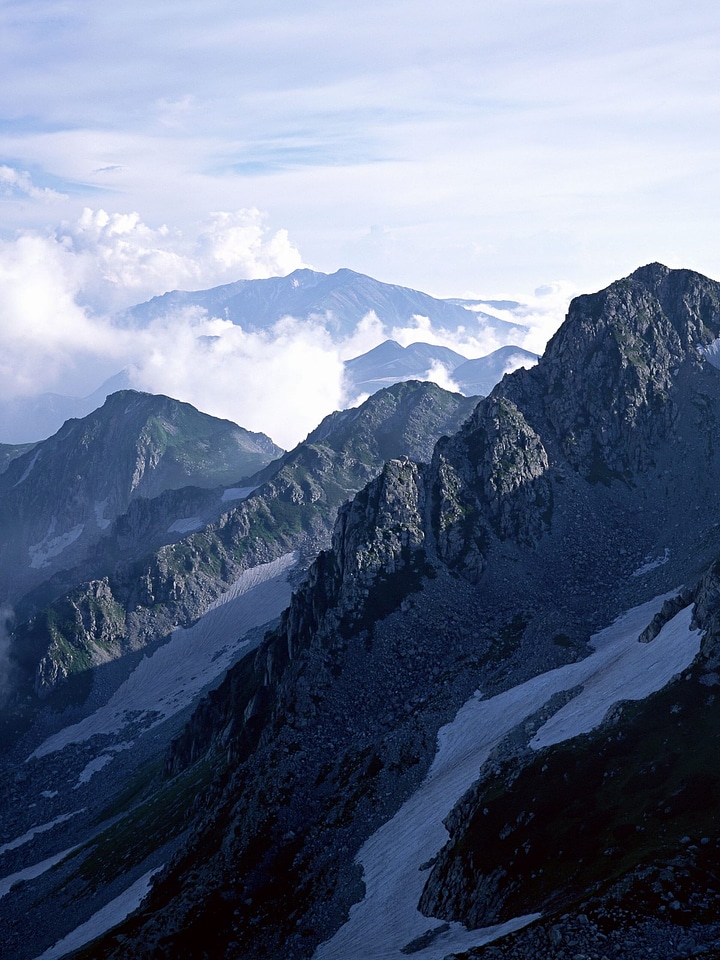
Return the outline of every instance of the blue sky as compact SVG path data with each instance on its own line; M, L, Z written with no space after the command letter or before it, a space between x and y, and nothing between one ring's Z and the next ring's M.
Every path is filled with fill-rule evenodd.
M257 2L124 0L122 4L92 4L86 0L0 0L0 347L20 329L47 336L28 303L60 303L68 307L58 328L72 333L68 357L79 341L100 350L107 332L88 325L87 318L174 288L201 288L234 279L286 273L303 264L329 273L343 266L440 296L521 297L551 283L564 293L594 291L651 260L693 268L720 279L720 124L720 9L706 0L502 0L431 0ZM14 367L2 370L20 391L30 391L31 373L20 384Z
M151 230L166 225L188 239L212 211L260 210L268 237L282 228L304 262L326 272L345 266L442 295L500 295L562 278L582 290L596 288L652 259L720 274L715 209L719 185L720 10L710 3L597 0L506 0L502 3L410 0L367 0L363 4L208 2L91 4L84 0L0 2L0 163L30 178L33 193L6 182L2 207L3 234L74 220L85 206L113 213L136 213Z

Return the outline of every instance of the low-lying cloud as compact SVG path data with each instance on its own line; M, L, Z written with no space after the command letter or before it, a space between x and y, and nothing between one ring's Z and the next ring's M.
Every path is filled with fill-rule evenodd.
M249 429L267 433L285 449L293 446L315 427L324 416L343 405L343 365L337 348L321 323L283 318L266 331L249 332L227 320L209 317L202 311L191 309L162 317L137 335L144 348L130 369L131 381L136 388L185 400L207 413L232 420Z
M354 399L344 393L343 361L363 353L390 337L405 346L417 341L446 346L469 358L483 356L508 341L482 330L470 313L465 329L451 331L434 327L426 316L389 328L371 311L348 337L332 337L326 318L284 318L265 331L254 332L195 308L166 313L145 327L131 329L122 319L122 309L171 289L201 289L236 280L282 276L305 264L284 229L270 233L257 209L212 214L190 235L166 226L150 227L136 214L85 210L78 220L44 233L26 232L13 241L0 242L0 402L52 392L85 397L116 371L127 368L133 387L182 399L213 415L231 419L249 429L265 432L285 448L296 444L327 414ZM539 352L548 334L559 324L567 302L566 291L556 286L529 299L520 318L517 310L494 310L497 316L528 324L527 331L518 331L517 344ZM437 364L427 371L427 378L454 390L451 371Z

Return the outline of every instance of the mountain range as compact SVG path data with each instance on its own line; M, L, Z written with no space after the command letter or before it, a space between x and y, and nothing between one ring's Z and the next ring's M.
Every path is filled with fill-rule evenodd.
M258 280L241 280L207 290L191 292L173 291L131 308L127 313L128 320L142 326L159 317L188 308L202 308L210 315L230 320L248 330L265 330L285 316L307 319L315 317L327 321L328 329L336 336L351 336L362 319L372 311L388 330L395 326L406 326L416 316L428 317L436 326L453 331L469 328L502 336L516 336L524 332L524 327L498 318L480 309L475 301L441 300L412 289L379 281L348 269L341 269L330 275L303 268L294 271L287 276Z
M6 654L0 898L4 955L14 959L176 957L378 960L388 958L714 957L720 955L720 774L717 752L720 669L720 445L720 284L693 272L651 264L595 294L577 297L537 365L509 373L478 403L425 382L403 381L376 393L357 409L333 413L298 447L230 485L154 489L126 504L87 553L18 596ZM56 491L43 488L45 516L53 515L90 462L74 451L74 465ZM2 475L31 480L35 449L13 458ZM30 515L2 529L12 550ZM52 450L59 463L71 443L60 436ZM45 920L28 931L27 915Z
M331 276L302 268L287 276L260 280L244 280L206 290L192 292L173 291L133 307L113 320L118 329L142 330L154 321L193 309L241 325L245 331L269 331L275 322L290 316L302 322L321 323L333 341L352 336L363 319L373 313L388 337L396 327L413 326L418 315L427 318L433 330L511 344L528 333L521 321L524 309L513 301L499 305L506 314L519 316L520 323L504 321L480 309L484 304L458 300L441 300L408 288L387 284L344 268ZM89 395L75 396L72 382L68 379L66 391L11 399L0 402L0 444L23 444L49 438L69 419L85 417L103 404L109 394L132 387L132 372L127 368L110 376ZM354 359L346 364L349 406L359 401L362 396L402 379L426 379L431 366L453 367L468 359L442 347L413 344L397 372L368 369L364 382L355 385ZM486 393L506 371L521 362L532 362L532 355L515 346L510 364L501 360L500 355L487 358L477 374L454 381L466 396L477 396L479 387ZM487 302L489 309L497 309L495 302Z
M446 347L419 342L403 347L395 341L388 340L362 355L344 362L349 395L370 394L385 386L408 379L431 379L440 375L446 377L464 396L486 396L505 374L522 366L527 367L537 362L538 356L520 347L504 346L481 358L469 359Z

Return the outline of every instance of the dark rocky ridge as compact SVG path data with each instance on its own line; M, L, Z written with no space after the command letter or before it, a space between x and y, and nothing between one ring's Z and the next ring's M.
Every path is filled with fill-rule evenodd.
M82 567L63 571L24 599L19 608L27 616L15 631L14 657L26 674L34 674L34 691L44 699L73 674L86 674L92 664L138 648L197 618L244 570L300 548L309 560L328 542L338 507L379 471L387 455L429 456L437 436L454 431L471 411L475 401L442 390L434 384L409 382L380 391L358 408L331 415L297 447L244 483L256 490L235 505L222 502L222 489L169 491L153 499L140 498L116 520ZM179 515L198 513L206 518L203 529L188 535L168 535L168 526ZM84 696L86 684L75 694Z
M720 536L713 520L718 503L720 376L701 353L720 334L719 285L696 274L652 265L594 296L578 298L537 367L507 376L456 436L439 442L430 465L394 462L340 513L330 553L321 555L274 635L232 671L221 688L202 706L167 760L173 774L211 751L219 776L191 841L136 919L124 927L122 946L104 945L108 956L166 956L181 942L187 956L267 956L306 957L338 927L362 888L352 860L360 845L420 782L432 758L437 730L479 684L488 694L583 654L589 635L629 605L698 578L720 550ZM211 926L217 932L211 946L201 934ZM642 566L665 551L665 562Z

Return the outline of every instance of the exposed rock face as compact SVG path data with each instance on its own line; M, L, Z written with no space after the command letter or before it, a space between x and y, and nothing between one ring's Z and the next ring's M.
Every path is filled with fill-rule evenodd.
M137 918L102 946L107 957L169 956L182 947L186 956L306 958L342 924L363 890L353 857L376 828L393 816L429 770L439 729L478 688L489 694L584 655L587 636L622 610L685 583L694 586L720 549L714 517L720 507L720 375L702 353L720 334L720 286L695 274L652 265L594 296L578 298L538 366L506 377L455 436L439 441L429 465L395 459L339 513L330 550L320 555L276 630L230 672L222 685L202 704L167 758L166 771L173 776L201 758L214 762L218 775L183 853L174 861ZM717 571L712 567L694 595L697 621L707 632L700 658L686 677L607 720L622 727L622 737L601 732L530 756L524 729L458 805L448 822L452 840L433 866L421 906L439 921L459 919L471 926L544 909L572 910L622 877L608 894L650 913L663 895L644 885L642 871L659 865L698 824L711 825L718 788L714 695ZM644 637L647 642L673 611L671 603ZM300 483L297 496L318 491Z
M591 479L609 476L631 476L652 466L654 445L668 437L676 422L677 410L673 395L680 366L702 364L700 348L717 338L720 319L718 284L690 271L671 271L658 264L651 264L597 294L578 297L573 302L566 322L549 343L540 370L531 370L512 378L504 392L525 408L524 398L532 397L535 410L546 420L565 459Z
M87 668L93 660L87 651L97 648L120 655L197 618L243 571L300 547L311 558L328 543L338 507L380 471L387 455L431 456L433 441L444 432L453 432L472 410L475 401L449 393L430 383L402 383L374 395L359 408L331 415L301 444L269 468L247 480L248 488L256 488L242 501L224 500L224 490L171 489L152 499L138 498L115 521L81 568L66 570L25 598L20 610L33 614L16 630L16 654L26 667L37 662L34 690L44 698L71 673ZM95 580L64 595L64 589L87 578L88 569L105 584L105 605L116 631L110 644L68 611L68 607L97 608ZM197 513L200 529L184 536L173 532L173 520ZM419 469L412 463L401 469L414 475ZM385 513L398 512L389 501ZM389 478L384 496L392 496ZM61 594L49 607L44 604Z
M548 456L540 438L527 422L515 403L494 395L478 407L472 418L456 436L438 444L434 461L433 492L435 522L439 557L451 567L459 567L472 579L477 580L484 570L486 543L489 535L530 545L537 541L547 526L547 515L551 502L551 489L543 477L549 466Z

